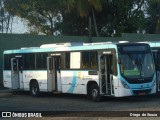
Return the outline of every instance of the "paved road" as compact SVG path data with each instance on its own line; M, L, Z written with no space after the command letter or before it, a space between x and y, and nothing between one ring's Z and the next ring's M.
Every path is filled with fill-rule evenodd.
M6 89L6 87L5 89L1 83L0 85L0 90Z
M143 96L135 97L118 98L114 98L104 97L102 101L103 102L94 102L87 99L86 96L81 95L55 94L57 95L49 94L44 94L40 97L36 98L31 96L28 92L13 92L13 95L9 97L5 97L0 99L0 111L138 111L136 110L143 111L160 111L160 95Z

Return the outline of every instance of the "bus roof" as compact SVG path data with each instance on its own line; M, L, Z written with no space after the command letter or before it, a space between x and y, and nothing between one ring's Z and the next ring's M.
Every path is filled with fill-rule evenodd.
M156 42L147 42L150 46L151 47L160 47L160 42L158 42L154 41Z
M41 47L36 47L24 48L12 50L6 50L5 49L4 54L8 54L23 53L35 53L50 52L55 52L70 51L81 51L94 50L107 49L111 49L115 48L117 51L117 47L115 46L125 44L125 45L129 44L127 45L131 44L135 44L135 43L119 43L103 42L103 43L101 42L99 43L83 43L83 46L82 44L70 45L68 43L68 47L65 43L65 45L60 44L56 46L55 44L49 44L41 45ZM137 44L139 43L136 43L136 45ZM139 44L141 44L140 42Z

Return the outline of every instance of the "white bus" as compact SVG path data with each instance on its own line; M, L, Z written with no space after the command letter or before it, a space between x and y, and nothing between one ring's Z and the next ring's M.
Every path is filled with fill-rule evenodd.
M156 72L157 82L157 93L159 93L160 91L160 42L154 41L150 42L145 42L149 44L152 50L150 51L152 51L154 60Z
M152 94L156 92L156 75L154 63L149 44L139 43L119 43L115 44L111 43L91 43L85 44L65 43L63 44L49 44L43 45L38 48L25 48L13 50L8 50L4 51L4 59L3 82L5 87L18 90L30 91L33 96L38 96L42 92L53 92L77 94L86 94L90 98L95 101L99 101L101 96L107 96L120 97L138 95L143 95Z

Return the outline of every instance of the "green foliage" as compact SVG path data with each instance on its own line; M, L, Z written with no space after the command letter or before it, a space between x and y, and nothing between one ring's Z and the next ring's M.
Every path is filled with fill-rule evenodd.
M58 17L60 17L58 5L56 0L47 0L47 3L46 0L12 0L8 0L5 2L5 6L7 10L11 13L20 17L27 20L28 21L28 25L32 30L34 29L38 29L35 31L40 31L42 33L50 35L54 35L53 34L56 30L54 29L54 25L56 22L60 22L62 20Z
M160 33L160 0L148 0L148 4L147 13L146 23L145 28L146 26L146 32L152 34L156 33Z
M50 35L54 35L57 31L63 35L77 35L86 36L90 35L95 36L119 36L123 33L130 33L143 32L145 29L147 33L159 33L160 29L160 22L159 18L160 10L160 4L159 0L119 0L121 1L113 0L5 0L5 8L10 14L18 16L28 21L28 26L30 27L30 31L35 34L41 33ZM145 14L147 10L147 15Z
M12 26L13 18L14 16L8 13L4 8L4 1L6 0L0 0L0 32L3 33L7 33L12 32Z
M144 14L142 8L142 6L144 2L144 0L127 0L129 1L123 0L119 1L115 0L107 0L109 1L103 0L78 0L75 4L72 0L72 4L69 10L70 12L66 15L67 14L62 15L64 20L62 24L61 25L63 26L62 30L62 34L75 35L88 35L90 31L92 35L92 36L96 36L96 32L94 31L97 27L97 31L98 31L100 36L119 36L124 32L130 33L140 31L142 31L144 27ZM95 18L97 25L98 26L94 26L93 22L92 10L94 10ZM91 28L89 26L89 17L92 17L92 21ZM137 9L134 7L138 5ZM67 28L72 28L70 29Z

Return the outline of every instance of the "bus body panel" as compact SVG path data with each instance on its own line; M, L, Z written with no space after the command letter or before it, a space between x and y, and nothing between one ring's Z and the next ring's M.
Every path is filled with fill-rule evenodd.
M98 85L98 75L91 75L87 74L89 73L89 71L83 70L63 70L61 71L62 87L62 92L65 93L83 94L86 94L87 93L86 89L87 90L86 88L88 81L95 81Z
M131 89L127 89L121 86L119 86L118 89L118 96L115 97L121 97L132 96L132 94L130 90Z
M30 87L30 81L33 80L37 80L38 82L40 91L47 91L47 71L43 70L45 71L40 71L28 70L30 71L25 70L24 72L23 70L23 76L24 86L24 90L27 90L28 91Z
M10 88L12 88L11 79L11 71L7 70L3 71L3 83L4 87L12 89Z
M113 88L114 92L114 96L117 97L119 96L119 90L118 92L119 85L119 81L118 77L113 75L113 86L114 84Z
M156 74L154 74L152 82L147 83L135 84L130 84L126 81L125 80L123 77L119 76L119 84L118 89L119 93L117 97L123 97L128 96L141 95L152 94L156 93ZM129 88L127 89L125 88L121 81L125 81L125 82Z

